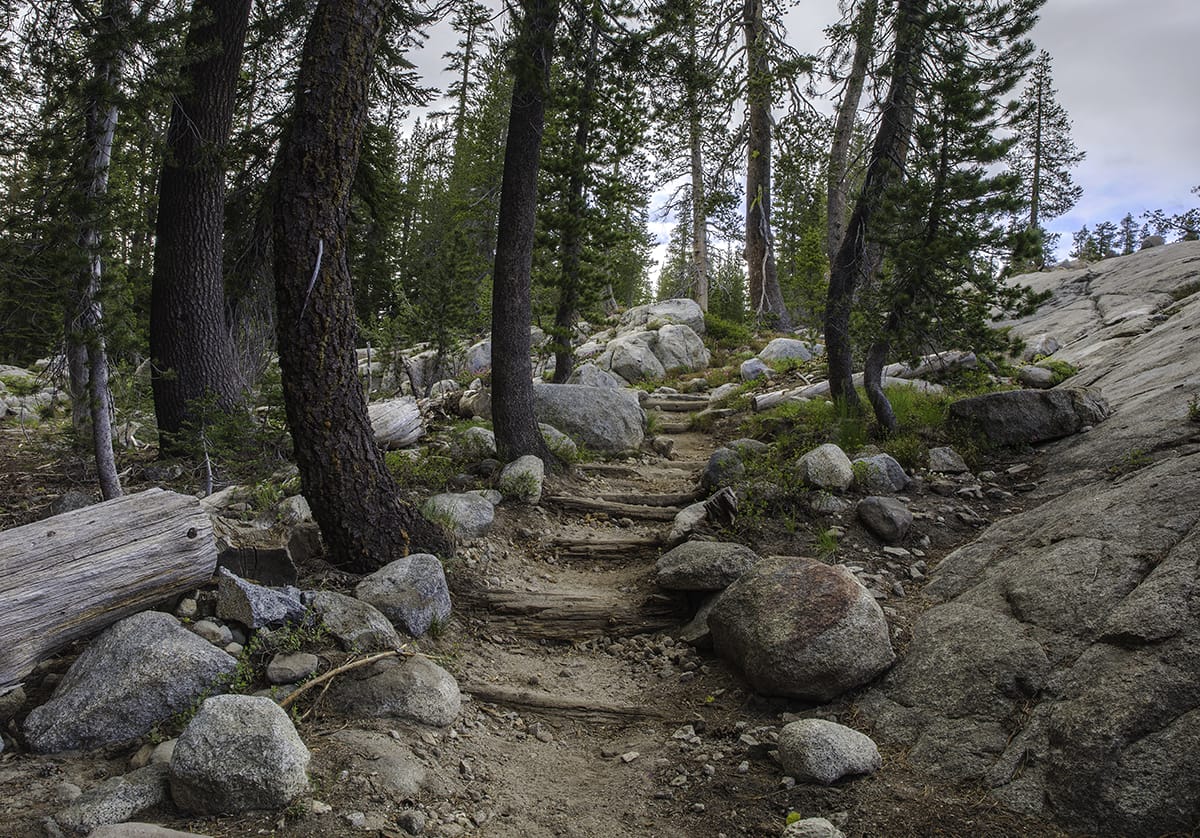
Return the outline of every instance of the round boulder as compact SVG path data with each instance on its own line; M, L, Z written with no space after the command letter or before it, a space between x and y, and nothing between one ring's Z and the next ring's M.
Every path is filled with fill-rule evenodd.
M451 612L451 602L443 568L437 557L430 554L413 554L392 562L362 580L355 589L355 597L372 605L387 617L393 624L413 637L419 637L428 632L435 622L440 624L448 620Z
M659 586L669 590L692 591L719 591L725 589L753 566L760 558L750 548L734 543L699 541L690 541L676 547L663 555L656 563L656 581Z
M893 498L876 496L870 496L859 502L856 508L857 517L869 531L886 544L898 544L907 536L914 519L912 514L903 503Z
M405 660L385 659L366 667L349 672L332 687L329 697L331 704L345 715L396 718L442 728L453 723L461 708L461 695L457 682L450 673L427 658L419 655Z
M778 745L780 761L786 773L801 782L813 782L829 785L846 776L869 774L879 769L882 764L878 748L871 738L846 726L820 719L803 719L784 726L780 732Z
M701 476L701 484L703 488L709 491L730 485L736 480L744 476L746 470L739 453L729 448L723 447L715 450L711 456L706 467Z
M814 559L795 557L773 557L759 561L727 589L708 618L716 654L742 670L750 684L761 693L818 702L828 702L849 690L867 683L892 665L895 659L884 614L870 594L845 567L826 565Z
M757 356L768 362L776 362L789 360L808 361L812 359L814 355L811 345L803 341L789 338L777 338L770 341Z
M284 710L268 698L228 694L206 700L178 740L169 765L169 779L172 798L178 807L187 812L207 815L230 814L248 811L280 809L308 788L306 770L311 756Z
M850 487L854 480L854 474L850 460L840 447L832 443L826 443L804 454L797 462L797 470L802 481L806 484L820 489L844 491Z

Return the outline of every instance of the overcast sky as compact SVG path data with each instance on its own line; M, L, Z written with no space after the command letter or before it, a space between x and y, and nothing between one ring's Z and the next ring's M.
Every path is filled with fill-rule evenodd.
M1084 195L1072 212L1047 224L1052 231L1065 232L1062 253L1069 247L1071 232L1106 220L1117 221L1128 211L1136 217L1144 210L1160 208L1172 214L1200 204L1200 196L1190 195L1191 188L1200 185L1200 0L1047 0L1032 36L1039 48L1048 50L1053 58L1053 75L1059 101L1072 117L1074 141L1088 156L1073 174ZM837 19L837 0L801 0L787 18L789 41L800 51L816 51L824 42L823 29ZM449 41L443 29L437 32L422 56L414 56L423 71L434 75ZM663 241L670 223L652 225Z

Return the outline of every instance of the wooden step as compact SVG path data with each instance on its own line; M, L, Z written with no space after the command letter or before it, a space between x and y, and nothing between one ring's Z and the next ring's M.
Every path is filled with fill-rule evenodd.
M550 540L548 544L560 559L593 560L604 560L636 558L651 553L656 553L665 543L665 538L660 536L645 537L625 536L608 536L583 538L557 537Z
M541 498L543 503L565 509L587 513L602 513L617 517L625 517L642 520L663 521L672 521L681 509L676 507L646 506L611 501L570 496L549 496Z
M661 631L677 625L687 617L683 601L660 595L653 595L637 600L632 595L583 593L523 592L490 589L459 594L456 601L459 608L464 608L489 625L490 630L527 638L572 641L608 635L624 637Z

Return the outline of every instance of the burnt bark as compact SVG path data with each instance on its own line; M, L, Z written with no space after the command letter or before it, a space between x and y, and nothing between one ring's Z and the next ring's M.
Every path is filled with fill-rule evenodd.
M913 127L917 86L919 80L925 35L927 0L899 0L896 27L896 36L889 92L882 109L880 124L872 148L865 179L838 251L832 263L824 327L832 398L855 412L862 408L852 380L853 368L850 318L855 290L860 283L868 281L877 268L879 251L872 241L872 222L882 207L888 189L902 176Z
M513 64L514 80L499 209L492 301L492 416L498 452L503 461L529 454L553 460L538 428L534 410L530 353L531 297L531 275L540 152L544 130L546 98L558 11L558 0L523 0Z
M328 546L331 562L366 573L418 549L448 557L454 551L451 537L402 500L373 435L357 374L354 302L346 253L350 198L366 118L371 73L383 21L385 0L320 0L306 38L290 130L280 150L279 189L274 212L275 281L278 309L277 331L285 404L304 492Z
M154 268L151 291L150 343L155 410L160 436L160 452L179 451L178 433L188 424L202 419L199 400L210 400L213 408L226 413L236 410L243 399L243 387L234 359L233 341L225 318L225 301L222 267L225 202L225 150L230 132L250 10L252 0L195 0L194 18L187 37L188 52L201 57L184 67L184 89L174 100L167 136L168 149L160 177Z

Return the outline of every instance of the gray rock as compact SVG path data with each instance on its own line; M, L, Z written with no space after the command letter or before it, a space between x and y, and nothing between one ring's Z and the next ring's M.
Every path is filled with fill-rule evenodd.
M708 618L720 597L720 593L715 593L706 597L691 620L680 629L678 637L679 640L701 650L712 650L712 638L708 623Z
M785 827L782 838L845 838L845 834L826 818L805 818L793 822Z
M898 461L888 454L876 454L871 456L855 459L852 463L852 469L856 475L856 482L862 489L877 494L887 494L905 491L911 480Z
M750 684L759 692L819 702L829 701L843 693L870 681L894 662L887 623L873 597L845 567L825 565L815 560L795 557L775 557L761 560L726 590L708 618L716 654L743 671Z
M115 624L93 641L71 666L49 701L29 713L23 727L30 750L42 753L92 749L125 742L148 733L153 726L190 707L198 697L220 690L223 682L233 674L236 664L233 658L180 626L177 620L168 614L150 611L134 615Z
M1144 250L1164 246L1166 242L1164 237L1160 235L1151 235L1143 238L1140 246L1140 250Z
M1023 367L1018 371L1017 378L1018 382L1027 387L1035 389L1048 389L1054 386L1054 373L1049 369L1040 366L1028 365Z
M451 602L443 568L437 557L430 554L413 554L394 561L363 579L355 589L355 597L374 606L398 628L413 637L423 636L435 623L444 624L451 615Z
M370 604L346 595L330 591L317 591L308 596L308 601L328 630L345 650L359 653L385 651L398 648L402 642L394 627L385 616Z
M682 541L698 530L707 519L707 508L704 501L700 501L686 507L675 516L668 538L668 544Z
M772 370L761 358L753 357L742 362L739 368L739 376L743 382L755 380L764 377L770 377Z
M568 384L596 387L619 388L623 385L621 381L611 373L589 362L576 367L568 378L566 382Z
M478 418L490 420L492 416L491 398L490 391L483 389L470 389L459 398L459 414L468 418Z
M9 720L18 714L24 707L28 697L22 686L18 685L11 690L0 695L0 728Z
M996 392L957 401L950 406L949 423L968 432L981 434L990 444L1001 448L1027 446L1057 439L1077 433L1084 427L1097 425L1109 416L1111 411L1107 402L1097 389L1080 387L1048 390L1021 390Z
M91 832L88 838L210 838L206 835L190 832L184 832L159 826L154 824L131 822L102 826Z
M658 331L658 341L653 350L667 372L679 371L698 372L708 367L711 357L700 336L687 325L668 324L661 327Z
M477 461L495 457L497 452L495 436L492 430L477 426L466 428L454 441L452 447L455 454L462 459L469 461Z
M279 589L260 586L242 579L222 566L218 571L218 585L217 616L223 620L233 620L250 629L275 628L290 622L299 623L305 620L305 610L299 590L291 587Z
M643 331L620 335L610 341L602 355L598 358L597 363L602 369L608 370L629 382L637 382L645 380L659 380L665 377L666 370L656 353L658 342L658 332Z
M856 507L857 517L871 533L885 543L892 545L902 542L907 535L913 522L913 515L902 502L890 497L870 496L860 501Z
M422 504L421 511L425 518L443 525L454 533L458 539L471 540L482 537L490 531L494 521L494 506L483 497L472 493L444 493L430 497Z
M929 449L929 471L950 474L967 473L969 469L962 457L953 448L943 446Z
M232 631L225 625L209 620L200 620L191 625L191 630L198 636L208 642L221 647L233 642Z
M814 357L811 345L803 341L787 338L775 338L768 343L762 351L758 353L758 357L769 363L789 360L808 361Z
M175 803L182 811L205 815L234 814L247 811L280 809L308 789L307 768L311 756L284 710L269 698L227 694L206 700L180 736L169 765L170 790Z
M308 677L317 671L320 662L316 655L306 652L278 653L268 662L266 673L268 681L273 684L290 684L298 682Z
M167 801L167 766L156 764L139 769L123 776L111 778L76 798L71 804L54 816L55 821L65 830L70 833L85 835L100 826L122 823L142 812Z
M717 404L735 394L739 389L739 385L732 382L721 385L715 388L710 395L709 399L709 403L713 405Z
M409 835L422 835L426 827L426 817L424 813L419 810L412 809L401 812L396 817L397 825Z
M534 384L535 410L539 420L558 428L589 449L601 454L613 454L639 449L644 439L646 418L635 393L631 390L573 385Z
M566 462L571 462L578 458L578 448L575 442L568 436L547 423L539 423L539 429L544 440L552 453Z
M688 299L672 299L655 303L630 308L621 317L618 324L618 332L625 332L643 329L655 329L668 324L679 324L688 326L699 335L703 335L705 331L704 313L695 301Z
M301 495L293 495L280 502L277 508L278 519L284 524L290 527L298 524L312 521L312 511L306 499Z
M506 498L529 504L537 504L541 498L545 469L544 464L541 459L533 455L524 455L504 466L498 478L497 486L502 495Z
M434 780L420 758L415 755L409 745L390 736L370 731L349 729L339 731L331 736L334 740L346 746L351 754L350 770L366 778L373 789L377 787L398 799L416 799Z
M800 782L813 782L829 785L847 776L875 773L883 764L877 747L871 738L846 726L820 719L803 719L785 725L780 731L778 744L780 760L785 772Z
M491 368L491 339L485 339L474 344L467 349L465 360L466 371L472 376L479 375Z
M770 449L767 444L755 439L749 438L743 438L727 442L725 447L733 450L743 457L760 456L766 454Z
M456 681L448 672L424 656L417 655L405 660L389 659L349 672L332 687L328 695L329 703L347 716L396 718L437 727L446 727L453 723L461 709L461 695Z
M731 449L723 447L715 450L711 456L701 476L701 485L705 490L710 491L730 485L745 475L746 469L739 454Z
M656 582L659 586L670 590L693 591L719 591L725 589L753 566L760 559L754 551L740 544L720 542L690 541L682 544L664 554L656 563Z
M1059 341L1052 335L1048 333L1042 333L1028 339L1022 355L1022 360L1030 362L1042 357L1047 357L1056 353L1060 347Z
M853 482L854 476L850 460L836 444L826 443L808 452L799 459L796 466L800 479L807 485L822 489L841 491L848 489Z

